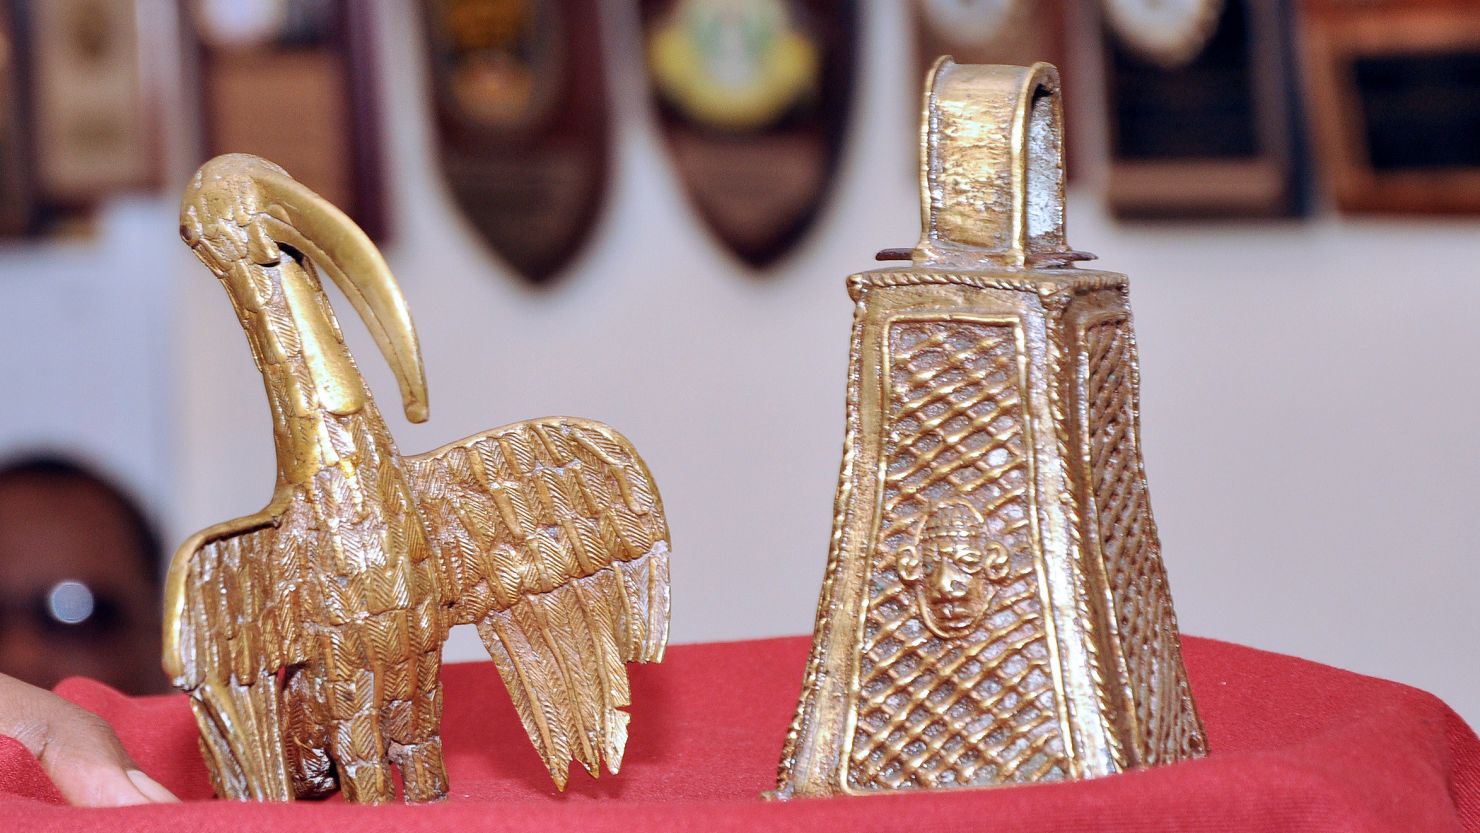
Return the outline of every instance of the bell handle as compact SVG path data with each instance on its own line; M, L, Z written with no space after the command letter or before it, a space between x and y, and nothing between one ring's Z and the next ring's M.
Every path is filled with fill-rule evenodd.
M1030 66L957 64L950 56L942 56L929 73L924 93L920 143L922 235L910 258L917 266L953 268L1033 268L1066 264L1086 257L1068 248L1064 228L1065 170L1063 156L1063 121L1058 70L1043 61Z

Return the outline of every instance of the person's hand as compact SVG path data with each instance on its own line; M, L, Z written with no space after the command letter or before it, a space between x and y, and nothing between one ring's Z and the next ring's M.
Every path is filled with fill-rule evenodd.
M0 673L0 734L15 738L31 751L66 800L74 805L100 807L179 801L174 795L139 769L131 759L110 727L101 718L46 691Z

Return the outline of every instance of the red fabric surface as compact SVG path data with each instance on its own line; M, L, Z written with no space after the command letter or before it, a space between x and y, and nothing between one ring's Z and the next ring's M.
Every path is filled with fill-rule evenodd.
M0 823L4 830L189 831L201 830L346 831L516 830L523 831L690 830L845 831L1223 831L1480 831L1480 742L1462 719L1431 695L1405 686L1227 643L1188 638L1184 650L1194 691L1206 723L1212 755L1202 760L1086 782L944 793L765 802L758 795L772 786L781 740L793 710L808 646L804 638L674 647L663 665L632 667L633 723L622 774L595 780L577 772L565 794L557 794L525 737L490 662L448 666L443 738L452 788L450 801L430 806L351 807L336 800L272 806L213 801L183 696L130 699L86 679L64 682L58 692L110 721L139 765L189 803L94 810L65 807L31 756L16 742L0 738Z

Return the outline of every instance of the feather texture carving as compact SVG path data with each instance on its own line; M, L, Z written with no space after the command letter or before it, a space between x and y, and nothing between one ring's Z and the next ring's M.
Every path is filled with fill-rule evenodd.
M563 789L571 764L617 772L628 735L626 663L660 661L667 640L669 535L660 498L644 462L624 437L601 423L572 417L532 420L485 432L426 454L402 457L348 351L318 277L328 273L355 304L396 373L409 419L425 419L425 387L419 349L404 300L378 252L347 218L268 162L240 155L213 159L198 172L182 202L181 235L228 291L266 385L278 460L278 482L264 511L206 529L179 548L168 578L164 662L175 684L190 694L204 753L220 796L276 801L318 796L340 789L349 801L384 802L395 798L392 766L400 769L407 801L436 800L448 792L440 741L442 646L452 625L475 625L550 776Z
M595 774L604 759L615 774L626 737L628 695L624 663L660 661L668 633L668 531L650 474L625 438L600 423L571 417L519 422L405 461L422 517L431 519L431 542L450 573L458 576L458 593L447 597L455 624L475 624L505 682L532 742L540 749L555 782L563 787L572 760ZM604 525L616 531L610 543L602 543L597 531ZM641 579L642 593L627 590L628 574Z

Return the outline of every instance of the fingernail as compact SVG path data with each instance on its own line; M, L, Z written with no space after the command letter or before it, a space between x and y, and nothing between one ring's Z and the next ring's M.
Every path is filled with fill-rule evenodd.
M127 773L130 780L139 791L148 799L157 803L178 803L179 799L167 789L142 771L135 769L131 769Z

